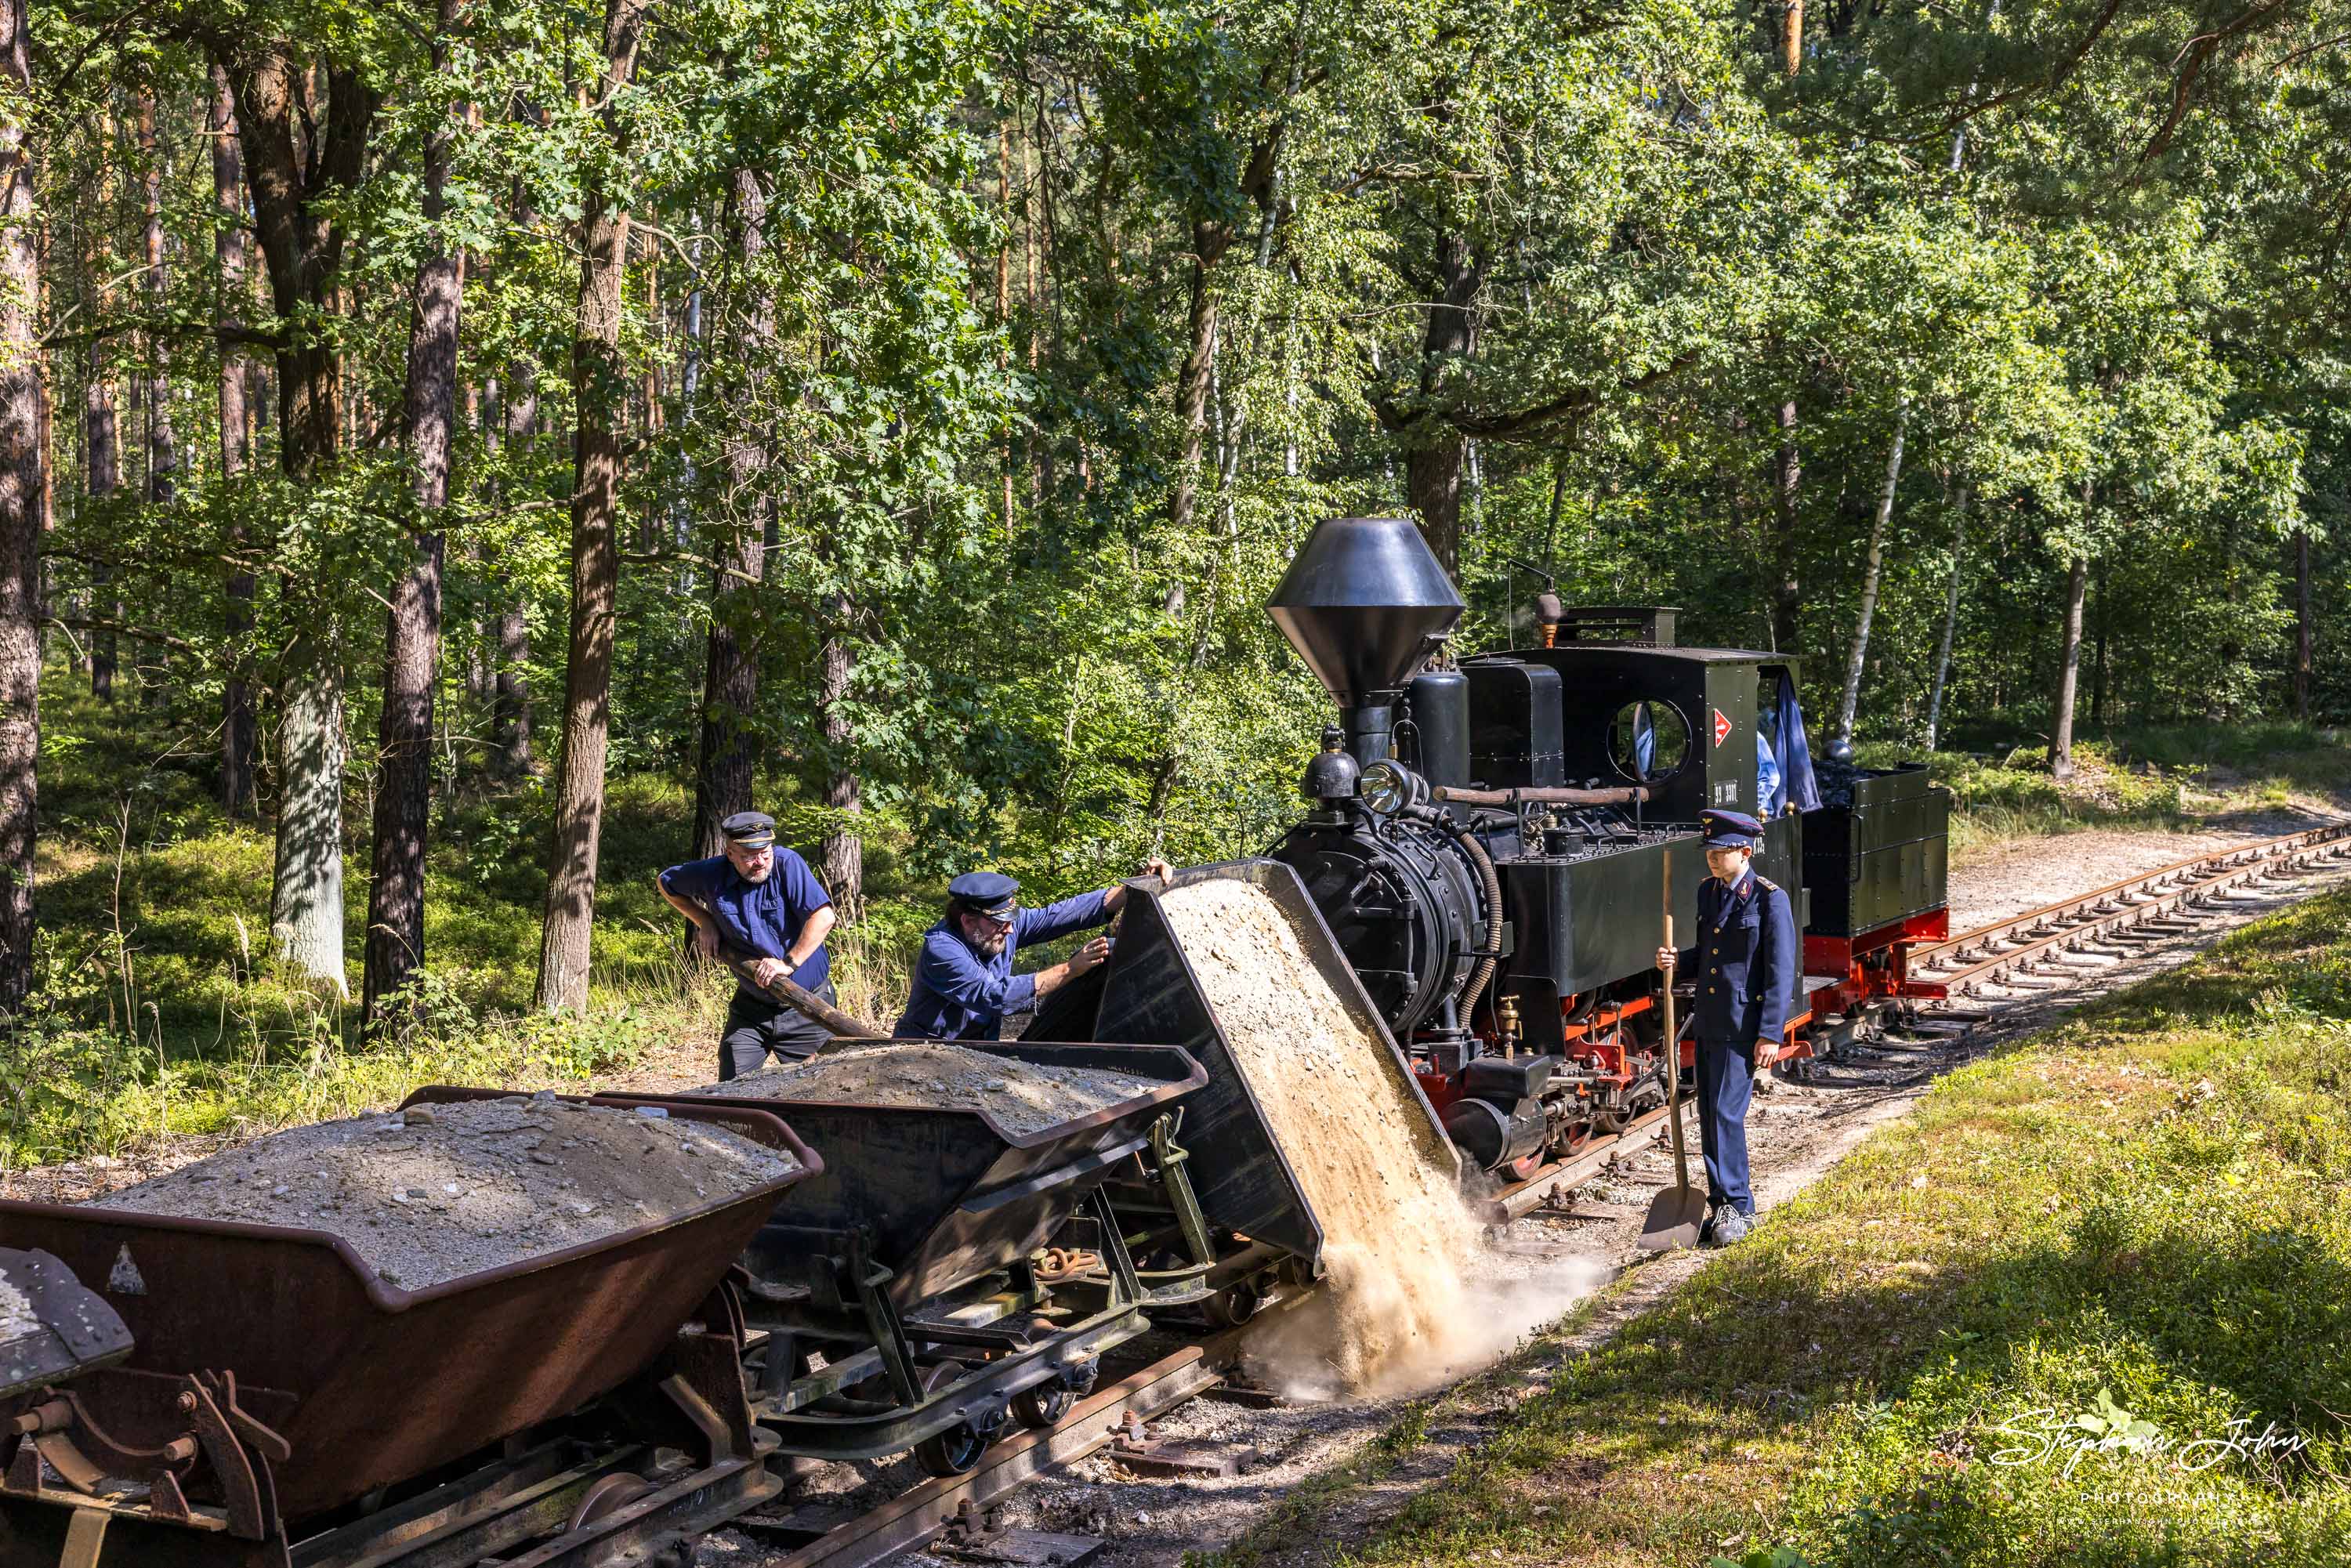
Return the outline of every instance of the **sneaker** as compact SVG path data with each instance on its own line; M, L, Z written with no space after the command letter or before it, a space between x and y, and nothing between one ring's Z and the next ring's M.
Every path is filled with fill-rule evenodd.
M1743 1239L1752 1230L1754 1218L1727 1204L1717 1211L1701 1236L1701 1245L1716 1248L1725 1248Z

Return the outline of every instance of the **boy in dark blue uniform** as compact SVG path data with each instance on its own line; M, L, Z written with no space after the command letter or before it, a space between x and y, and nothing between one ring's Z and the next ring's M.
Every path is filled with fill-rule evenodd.
M950 883L947 915L925 934L908 1004L893 1032L900 1038L998 1040L1004 1015L1029 1006L1067 980L1098 967L1109 955L1108 939L1096 938L1066 961L1033 974L1014 975L1011 967L1018 948L1108 923L1122 906L1126 892L1123 883L1033 910L1018 905L1019 883L999 872L967 873ZM1144 870L1165 883L1172 873L1165 861L1154 857Z
M774 844L773 818L756 810L733 814L720 823L724 854L672 867L660 873L657 885L664 897L695 925L696 951L715 957L722 941L755 956L730 1004L720 1043L718 1076L723 1081L758 1070L770 1054L795 1060L811 1055L832 1037L822 1026L769 996L763 988L780 973L828 1003L835 1001L826 940L837 918L829 895L800 855Z
M1796 992L1801 950L1788 893L1754 873L1750 862L1761 841L1761 824L1743 812L1712 810L1700 813L1709 876L1698 890L1698 974L1693 1011L1699 1124L1711 1215L1700 1237L1703 1244L1724 1247L1748 1235L1755 1219L1744 1124L1755 1073L1764 1070L1780 1049ZM1677 955L1661 947L1657 963L1670 980Z

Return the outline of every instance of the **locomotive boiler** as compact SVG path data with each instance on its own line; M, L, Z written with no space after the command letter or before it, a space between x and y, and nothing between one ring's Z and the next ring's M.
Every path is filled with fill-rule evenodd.
M1872 1015L1934 993L1903 972L1908 946L1943 934L1947 797L1918 765L1876 772L1821 763L1819 798L1788 655L1675 645L1675 612L1660 608L1567 610L1549 592L1536 601L1540 646L1448 658L1464 602L1410 520L1351 518L1324 522L1299 551L1268 611L1340 710L1300 783L1310 808L1270 853L1295 869L1468 1161L1519 1176L1664 1103L1668 1060L1689 1061L1661 1040L1656 950L1669 892L1684 929L1705 868L1697 819L1708 807L1749 811L1766 824L1755 868L1794 895L1813 986L1792 1019L1782 1061L1809 1054L1814 1043L1868 1027Z

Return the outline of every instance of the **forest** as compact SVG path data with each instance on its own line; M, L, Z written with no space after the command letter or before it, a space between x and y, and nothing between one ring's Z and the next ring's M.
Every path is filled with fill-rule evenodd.
M1235 7L1150 0L0 0L0 1004L19 1033L177 1051L233 1034L256 975L316 999L339 1050L429 1013L574 1014L676 958L649 872L715 848L718 819L752 804L774 812L877 954L904 946L955 871L1000 863L1041 896L1099 884L1157 851L1182 863L1252 852L1288 817L1325 704L1260 612L1291 550L1327 516L1413 516L1470 603L1462 647L1503 645L1546 582L1571 603L1678 605L1686 640L1801 654L1814 731L1906 751L2028 752L2061 779L2091 738L2126 726L2328 723L2351 708L2333 636L2345 608L2351 8L2340 0L1347 0ZM256 1061L304 1045L245 1020Z

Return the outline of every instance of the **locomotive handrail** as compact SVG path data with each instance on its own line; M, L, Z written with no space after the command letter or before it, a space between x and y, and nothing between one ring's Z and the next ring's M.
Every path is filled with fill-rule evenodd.
M1441 786L1433 787L1433 797L1437 800L1475 806L1512 807L1524 803L1590 806L1621 806L1646 802L1651 793L1644 787L1586 789L1558 787L1528 787L1494 790Z

